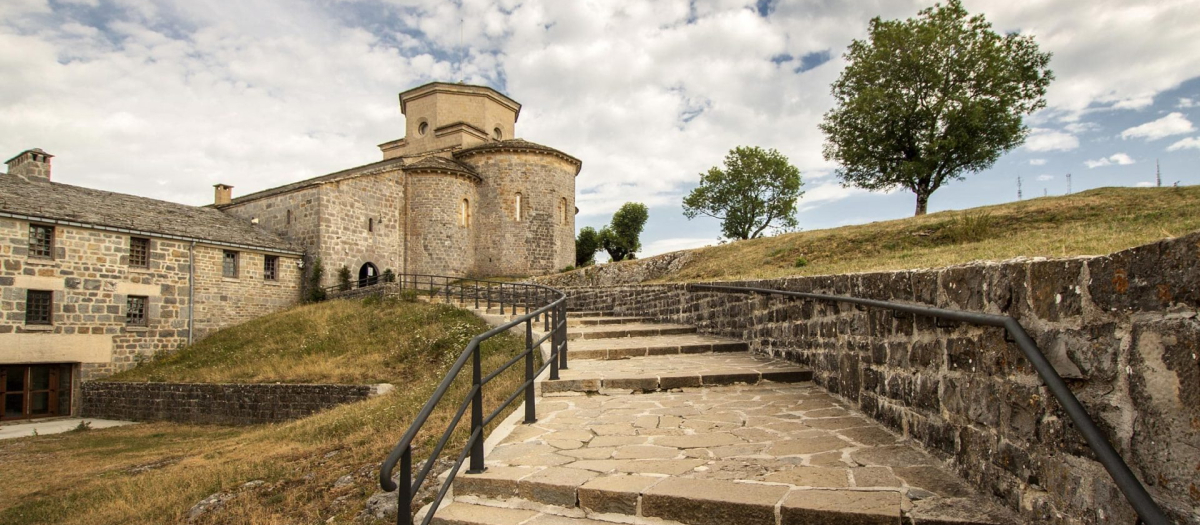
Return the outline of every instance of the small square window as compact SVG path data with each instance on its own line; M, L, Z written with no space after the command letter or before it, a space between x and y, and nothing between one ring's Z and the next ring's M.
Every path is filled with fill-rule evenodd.
M52 324L53 309L53 292L49 291L29 290L27 292L25 324L30 325L48 325Z
M50 226L35 224L30 224L29 231L29 256L37 258L53 258L53 249L54 227Z
M146 326L147 322L147 312L148 298L145 296L131 296L127 297L126 324L132 326Z
M277 280L278 258L277 256L267 255L264 258L264 262L263 275L265 280Z
M135 237L130 237L129 266L141 268L149 268L150 239Z
M223 253L223 276L229 278L238 278L238 263L239 256L238 252L226 250Z

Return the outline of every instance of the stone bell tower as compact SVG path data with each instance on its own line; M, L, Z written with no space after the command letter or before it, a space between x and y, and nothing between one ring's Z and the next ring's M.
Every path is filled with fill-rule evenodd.
M401 111L406 117L406 137L379 145L385 159L436 151L461 149L493 141L514 138L515 126L521 107L519 103L489 87L455 83L433 82L406 91L399 94Z

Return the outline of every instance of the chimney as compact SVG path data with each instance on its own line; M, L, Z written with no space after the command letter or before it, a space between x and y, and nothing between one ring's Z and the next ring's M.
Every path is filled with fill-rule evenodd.
M215 191L214 204L217 206L225 205L230 203L232 199L232 186L224 184L214 184Z
M34 148L22 152L6 162L8 174L17 176L30 181L50 181L51 175L51 165L50 160L53 156L38 148Z

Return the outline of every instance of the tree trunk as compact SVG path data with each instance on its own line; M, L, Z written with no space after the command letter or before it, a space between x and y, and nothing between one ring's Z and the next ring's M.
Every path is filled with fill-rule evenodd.
M924 192L917 192L915 216L919 216L927 214L927 209L929 194Z

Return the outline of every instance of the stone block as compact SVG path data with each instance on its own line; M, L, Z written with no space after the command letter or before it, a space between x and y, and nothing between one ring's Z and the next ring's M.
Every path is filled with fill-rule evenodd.
M578 495L580 506L590 512L636 515L640 495L649 488L665 478L633 475L616 475L593 478L578 489Z
M578 469L551 467L523 478L519 483L519 489L520 497L527 500L552 505L556 505L571 508L576 506L577 502L576 489L598 475L594 472Z
M774 506L788 493L787 487L736 483L727 481L680 478L668 478L646 490L642 498L642 515L676 521L692 525L713 525L735 523L750 525L776 525Z
M899 525L901 521L901 511L902 497L898 492L873 492L802 490L791 492L783 502L781 508L781 525L807 525L815 523L826 525Z

